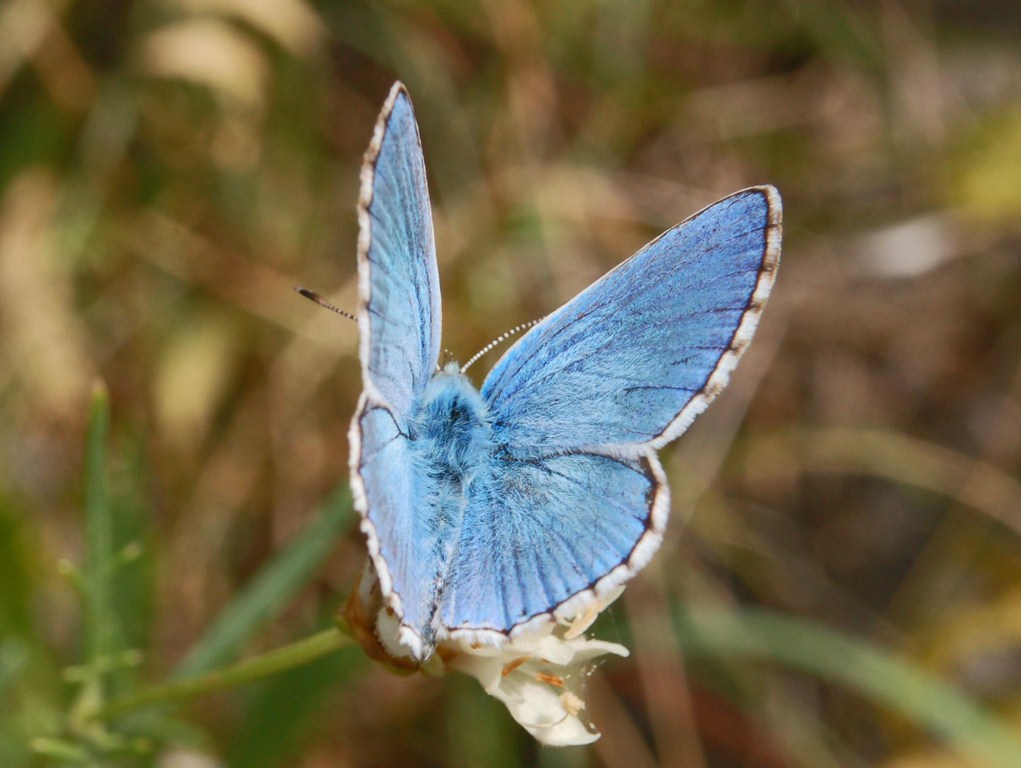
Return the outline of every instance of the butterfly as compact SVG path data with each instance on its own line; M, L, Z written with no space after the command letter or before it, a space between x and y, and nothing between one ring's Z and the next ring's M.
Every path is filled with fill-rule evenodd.
M441 300L430 203L420 137L409 93L399 81L393 86L378 119L361 173L358 251L360 356L364 386L350 430L351 487L383 598L400 623L398 638L412 660L425 661L445 638L497 645L556 621L567 621L593 606L643 568L660 545L669 512L669 488L656 451L679 436L721 390L750 341L778 270L781 239L781 201L773 186L751 187L717 202L667 231L530 329L511 346L477 389L453 362L440 367Z

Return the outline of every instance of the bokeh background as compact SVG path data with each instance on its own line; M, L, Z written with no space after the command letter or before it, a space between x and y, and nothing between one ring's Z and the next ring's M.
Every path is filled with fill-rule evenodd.
M637 2L201 0L6 0L0 7L0 765L288 766L954 766L1011 765L1021 749L1021 154L1021 7L1008 1ZM398 677L352 648L265 682L96 727L75 718L91 695L118 695L280 646L329 625L365 560L347 497L347 428L360 388L356 327L293 294L304 284L354 309L357 175L382 99L400 77L415 101L430 176L444 298L444 344L461 361L508 328L546 314L664 229L730 191L769 181L784 194L783 266L756 340L727 391L663 457L675 491L671 527L662 552L598 626L600 637L628 643L633 656L603 665L590 680L589 712L604 736L593 748L542 749L468 678ZM93 421L94 451L85 452L94 381L109 388L109 439ZM96 618L95 583L107 584L110 604ZM109 523L110 538L95 537L96 514ZM478 382L502 349L472 369ZM95 683L96 662L116 669Z

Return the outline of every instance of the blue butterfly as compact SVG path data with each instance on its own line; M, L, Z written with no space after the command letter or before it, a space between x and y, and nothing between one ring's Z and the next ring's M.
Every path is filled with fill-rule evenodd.
M384 599L400 621L399 638L414 659L425 660L445 637L496 644L554 621L571 619L592 606L643 568L660 545L669 510L669 490L656 451L680 435L722 389L752 336L780 264L781 202L773 186L755 187L730 195L669 230L529 330L501 358L478 391L454 363L439 368L441 304L431 211L419 132L408 92L396 82L378 119L361 174L358 253L360 354L364 387L350 431L352 488Z

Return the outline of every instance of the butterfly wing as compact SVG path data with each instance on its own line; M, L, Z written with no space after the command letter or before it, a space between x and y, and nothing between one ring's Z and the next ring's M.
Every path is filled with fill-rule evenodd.
M634 575L659 547L668 512L668 488L654 451L679 435L719 392L751 338L779 263L781 214L779 195L772 187L758 187L734 194L669 230L529 331L498 363L484 383L481 394L489 407L497 449L472 484L459 547L441 610L444 625L453 634L483 640L524 628L553 614L568 619Z
M396 612L410 623L420 623L435 590L420 571L428 563L428 553L422 551L415 513L423 505L417 490L414 464L409 455L409 422L438 361L440 337L440 298L431 211L419 134L410 98L403 85L396 82L380 114L362 170L359 216L360 231L358 244L360 349L364 390L350 430L352 489L384 595Z
M481 394L488 403L499 441L517 456L598 446L602 452L634 451L629 446L659 447L677 437L720 391L751 338L779 265L781 208L777 190L766 186L745 190L717 202L660 236L533 328L506 353L486 379Z
M361 357L365 389L377 403L385 405L399 420L406 418L434 372L439 355L441 314L439 284L430 203L419 133L409 95L401 83L395 83L383 108L362 168L359 214L358 266L359 270Z
M564 454L518 459L505 455L492 458L480 468L472 483L458 547L440 609L441 622L448 632L478 642L499 642L501 637L545 621L553 611L561 618L575 617L590 603L601 598L644 566L660 543L668 509L668 491L660 464L651 450L632 458L583 453Z

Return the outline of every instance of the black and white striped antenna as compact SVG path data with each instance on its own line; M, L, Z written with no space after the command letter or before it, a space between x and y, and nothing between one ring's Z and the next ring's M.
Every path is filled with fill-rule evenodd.
M296 292L320 306L325 308L341 316L357 322L357 317L351 313L339 308L328 301L318 293L302 287L295 287Z
M486 345L472 357L461 367L460 372L462 375L466 372L468 368L484 355L498 345L512 336L537 324L546 318L544 316L539 318L519 325L505 332Z

